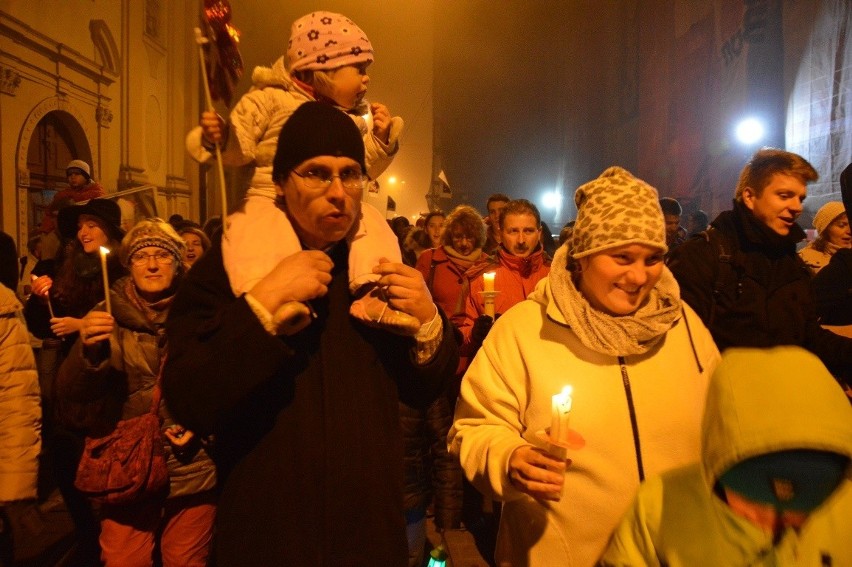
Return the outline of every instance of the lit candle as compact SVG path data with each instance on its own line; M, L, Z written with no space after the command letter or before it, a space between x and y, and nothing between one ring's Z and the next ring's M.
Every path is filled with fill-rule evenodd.
M552 397L552 417L550 433L550 439L557 444L567 445L569 438L569 424L570 412L572 405L572 395L573 389L571 385L566 385L561 392Z
M484 288L483 288L485 292L494 292L494 283L496 275L496 272L489 272L483 274L483 284Z
M111 252L108 248L101 246L100 249L101 264L102 270L103 284L105 296L105 304L107 313L111 314L111 307L109 289L109 285L107 267L107 261L106 256Z
M494 289L494 284L496 272L483 273L483 313L493 319L495 318L495 297L496 293Z

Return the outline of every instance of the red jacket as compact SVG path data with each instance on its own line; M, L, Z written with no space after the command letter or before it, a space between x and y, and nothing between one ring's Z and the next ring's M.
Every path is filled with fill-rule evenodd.
M56 193L43 218L39 230L43 233L49 233L56 229L57 207L64 202L70 200L76 203L100 197L104 195L104 189L98 182L92 181L81 189L76 189L69 186Z
M423 275L435 303L441 307L449 319L455 316L461 316L465 311L468 288L465 272L471 267L462 265L459 260L453 258L446 253L444 246L424 251L418 259L416 267ZM488 257L485 253L481 253L474 265L487 261Z
M465 347L470 346L470 334L474 321L484 313L482 273L496 272L494 287L498 293L495 298L495 315L500 315L516 304L524 300L535 287L537 283L548 275L550 268L550 261L546 257L541 247L529 256L522 258L511 254L501 247L491 262L474 266L467 273L470 283L470 291L467 300L464 318L458 325L464 337L462 354L474 354L465 352Z

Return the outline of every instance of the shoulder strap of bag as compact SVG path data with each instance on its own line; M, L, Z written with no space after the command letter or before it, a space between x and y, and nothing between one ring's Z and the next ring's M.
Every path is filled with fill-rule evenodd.
M734 247L730 245L726 236L715 228L711 227L699 233L711 246L717 254L718 259L712 293L713 299L708 326L712 327L715 318L718 302L726 286L735 280L737 287L736 293L738 297L742 292L742 269L734 260Z
M166 346L163 351L161 358L157 379L153 390L152 401L150 412L156 416L159 412L159 408L162 396L161 383L165 365L168 355L168 350Z

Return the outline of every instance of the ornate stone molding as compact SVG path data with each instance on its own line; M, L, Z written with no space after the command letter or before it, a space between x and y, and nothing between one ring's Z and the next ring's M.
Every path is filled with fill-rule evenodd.
M22 81L22 76L14 69L7 67L0 67L0 93L6 94L11 96L15 96L16 92Z
M99 105L96 109L95 112L96 121L100 127L109 128L114 116L111 110L106 106Z
M120 165L118 183L118 189L122 190L148 184L148 177L143 168L127 164Z

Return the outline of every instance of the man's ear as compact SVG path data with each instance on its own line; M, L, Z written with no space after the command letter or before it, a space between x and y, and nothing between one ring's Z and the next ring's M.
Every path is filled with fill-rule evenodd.
M745 206L750 210L754 210L754 201L757 196L755 191L750 187L744 187L742 194L742 201Z

